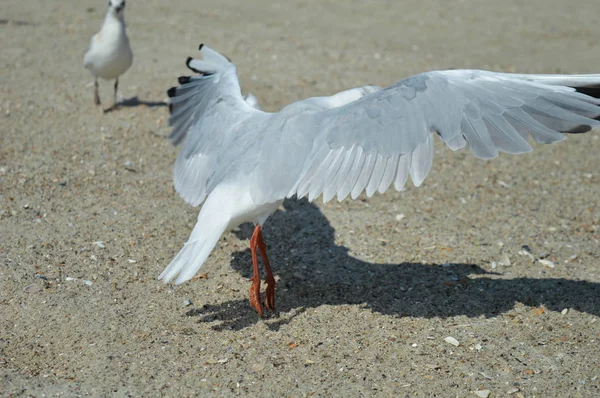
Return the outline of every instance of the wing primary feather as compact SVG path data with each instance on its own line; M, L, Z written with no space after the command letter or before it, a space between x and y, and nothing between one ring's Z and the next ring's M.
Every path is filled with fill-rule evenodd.
M384 193L388 188L394 180L396 173L398 162L399 155L393 155L387 159L387 164L386 162L385 170L380 183L377 189L378 193Z
M521 108L509 110L511 111L504 116L513 126L519 124L524 126L529 130L525 133L524 138L530 133L536 142L546 144L557 142L563 140L565 137L560 133L547 127L543 124L532 117Z
M367 197L371 197L377 189L380 183L385 170L386 162L381 153L377 153L376 161L373 167L373 170L369 179L368 183L366 187L366 193Z
M323 195L323 203L327 202L336 194L334 189L331 193L328 188L331 183L340 171L340 169L347 159L351 151L346 150L346 148L341 148L338 156L330 165L323 175L322 184L320 191ZM317 196L320 193L316 193Z
M517 154L528 152L532 150L532 148L529 144L510 123L507 122L504 117L495 115L488 115L483 118L494 145L500 150L506 153Z
M347 175L344 179L340 187L337 191L337 197L338 201L342 201L344 199L349 195L359 176L364 163L365 163L366 156L361 147L356 147L356 153L353 164Z
M481 119L470 119L465 115L463 115L462 130L466 140L473 154L477 157L484 159L490 159L498 156L498 151L490 138L485 125Z
M410 169L409 170L412 181L415 186L420 186L430 170L432 165L434 153L433 137L432 133L428 133L427 139L418 146L412 154Z
M376 153L372 152L366 153L366 158L362 167L359 175L351 191L351 198L356 199L364 189L372 173L372 169L375 162L376 157Z
M310 182L310 188L308 194L308 199L311 203L322 191L324 182L325 173L331 164L337 160L340 155L343 148L340 148L335 150L331 150L328 155L324 160L316 171L312 178Z
M412 154L405 154L401 155L398 161L398 165L394 182L394 188L398 191L402 191L408 179Z
M356 147L352 146L343 156L343 161L335 171L335 176L327 179L323 193L323 201L327 202L333 198L336 194L341 184L348 174L353 163L356 152Z
M319 168L323 161L320 162L316 160L313 160L310 165L308 169L299 179L298 186L290 192L290 196L296 194L299 199L307 195L311 187L310 183L316 172ZM313 159L326 159L332 151L328 148L322 146L319 153Z

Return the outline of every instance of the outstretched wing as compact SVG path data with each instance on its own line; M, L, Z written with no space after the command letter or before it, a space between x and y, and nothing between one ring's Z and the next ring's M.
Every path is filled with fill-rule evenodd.
M254 97L249 98L250 104L246 102L242 96L235 66L229 59L204 45L200 45L200 51L203 56L203 60L188 58L186 64L190 69L199 74L195 76L185 76L178 78L180 86L168 89L170 115L169 121L172 131L169 137L175 146L185 140L174 165L174 186L183 199L194 206L200 205L205 199L214 183L223 161L229 159L224 155L233 137L227 136L232 132L220 127L234 125L259 109Z
M350 194L355 199L364 189L369 197L376 191L383 192L393 183L397 190L403 189L409 175L416 186L420 185L430 170L434 151L433 136L435 132L453 151L468 145L475 156L486 159L495 157L501 152L515 154L532 151L528 141L529 133L538 143L553 143L564 139L563 133L575 133L586 132L600 127L600 100L591 96L600 86L600 75L516 75L468 70L450 70L416 75L339 107L299 115L288 122L286 129L304 131L315 130L310 148L302 154L289 154L302 159L303 164L296 174L297 178L286 196L307 196L311 201L322 193L324 202L336 196L341 200Z

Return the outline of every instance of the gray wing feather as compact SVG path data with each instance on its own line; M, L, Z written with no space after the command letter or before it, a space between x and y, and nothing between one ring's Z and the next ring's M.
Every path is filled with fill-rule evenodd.
M170 137L174 145L185 141L174 165L174 187L183 199L194 206L199 205L204 201L207 195L223 178L232 162L240 158L252 137L237 135L238 131L234 128L222 131L217 126L234 126L239 125L253 114L261 113L255 103L247 104L242 96L235 67L226 57L205 46L201 46L202 60L188 59L187 66L200 75L180 78L181 85L168 90L170 112L169 125L173 128ZM256 101L252 96L250 102Z
M475 156L486 159L496 157L500 151L515 154L530 151L529 136L539 143L552 143L564 139L563 133L585 132L600 126L600 99L575 91L574 87L584 87L588 93L597 91L600 86L600 75L516 75L466 70L423 73L401 81L387 88L365 87L345 91L330 97L312 98L292 104L278 113L268 114L254 108L252 96L246 103L242 97L234 65L225 57L204 46L201 50L205 60L188 60L188 66L201 75L180 79L181 86L169 90L173 143L186 140L175 163L175 187L185 200L195 205L201 204L212 189L226 178L249 178L250 193L256 203L269 203L287 196L307 196L311 201L322 194L325 202L335 197L341 200L349 195L354 199L364 190L369 197L376 191L383 192L391 185L401 191L410 177L415 185L420 185L431 169L434 151L434 132L454 151L468 145Z
M383 192L393 183L397 190L403 189L409 175L416 186L421 184L431 169L434 151L433 132L437 134L453 151L468 145L475 156L485 159L494 158L501 152L517 154L533 150L528 141L529 134L539 143L553 143L564 139L563 133L585 132L600 127L600 100L575 91L578 84L600 86L600 75L581 75L572 77L560 75L516 75L466 70L423 73L401 81L385 89L376 91L331 108L301 112L286 124L287 129L301 131L305 140L310 141L312 145L288 146L284 140L279 155L304 162L284 172L286 178L294 177L286 196L306 196L310 201L322 194L325 202L336 196L340 201L350 194L354 199L364 190L369 197L376 191ZM282 180L278 187L286 185Z

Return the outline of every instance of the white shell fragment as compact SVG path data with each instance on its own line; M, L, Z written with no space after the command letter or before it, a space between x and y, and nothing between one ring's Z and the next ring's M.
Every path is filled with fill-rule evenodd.
M542 260L538 260L541 264L550 268L554 268L555 266L555 265L552 261L545 259L540 259Z
M458 347L460 345L459 341L456 338L449 336L445 338L444 337L444 341L454 346Z
M519 251L518 253L519 255L528 257L532 262L535 262L535 258L531 253L531 251L528 246L523 246Z
M94 242L99 248L105 248L105 246L102 241L98 241Z
M474 394L482 398L486 398L490 395L491 391L489 390L476 390L478 391L474 391Z
M499 262L500 265L505 266L510 266L511 264L510 257L509 259L508 254L504 253L503 254Z

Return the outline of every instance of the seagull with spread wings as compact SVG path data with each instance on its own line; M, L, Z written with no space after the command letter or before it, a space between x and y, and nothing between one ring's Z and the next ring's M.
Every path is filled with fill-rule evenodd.
M266 271L265 306L274 312L275 282L262 237L261 226L286 198L307 196L310 202L322 194L324 203L335 197L340 201L349 196L354 199L364 192L370 197L376 192L384 193L392 184L397 191L402 189L410 176L414 186L420 186L432 166L436 134L453 151L468 145L474 155L483 159L495 158L501 152L516 154L532 151L527 137L546 144L562 141L566 134L585 133L600 127L600 75L536 75L497 73L478 70L452 70L426 72L400 81L386 88L367 86L344 91L329 97L315 97L293 103L276 113L263 112L256 104L253 97L246 99L242 96L235 66L228 58L201 44L202 60L188 58L187 66L199 75L179 77L179 86L169 89L171 138L174 144L184 141L174 166L174 186L184 200L195 206L202 205L196 225L184 246L159 277L166 283L174 279L177 284L190 280L204 263L223 233L245 222L255 222L255 228L250 243L253 266L250 302L259 315L263 315L257 252L261 255Z

